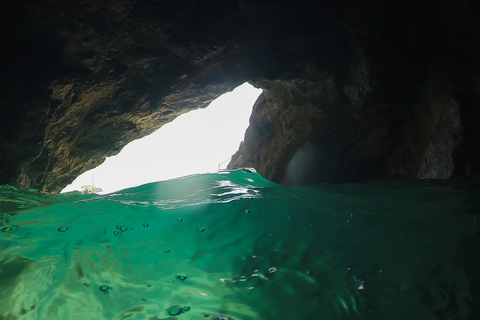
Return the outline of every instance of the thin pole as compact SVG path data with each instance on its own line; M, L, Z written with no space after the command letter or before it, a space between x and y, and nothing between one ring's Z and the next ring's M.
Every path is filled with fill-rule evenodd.
M231 160L231 158L229 158L223 161L219 164L218 165L218 169L220 170L221 165L225 163L226 162Z

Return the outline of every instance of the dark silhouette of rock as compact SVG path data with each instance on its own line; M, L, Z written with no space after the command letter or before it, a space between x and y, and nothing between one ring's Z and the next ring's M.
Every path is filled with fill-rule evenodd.
M127 143L150 133L187 111L204 107L218 96L247 81L264 90L254 109L244 142L230 164L231 168L245 166L256 168L260 174L275 182L299 184L356 181L377 178L449 178L478 176L480 172L480 43L480 6L475 1L321 1L221 1L217 0L197 1L109 0L68 2L56 0L4 1L1 5L0 116L0 184L58 192L81 173L103 162L106 157L118 153Z

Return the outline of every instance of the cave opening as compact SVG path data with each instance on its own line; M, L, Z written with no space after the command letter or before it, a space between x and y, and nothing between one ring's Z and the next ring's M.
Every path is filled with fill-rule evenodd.
M248 126L253 104L262 91L245 82L232 91L222 95L209 104L207 108L194 110L181 115L171 122L163 126L153 133L132 142L123 148L119 154L108 158L99 166L80 175L69 185L62 189L62 193L79 190L85 185L94 185L102 189L101 194L108 193L152 182L172 179L189 175L211 172L226 168L232 156L237 150Z

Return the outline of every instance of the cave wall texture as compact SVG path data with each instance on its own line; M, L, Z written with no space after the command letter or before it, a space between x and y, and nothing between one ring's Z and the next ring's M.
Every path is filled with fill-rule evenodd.
M329 1L249 0L124 0L74 1L1 1L0 122L0 184L57 192L83 172L97 166L128 143L152 132L184 112L206 106L217 97L246 81L265 90L256 103L244 141L230 163L229 168L250 166L270 180L283 183L341 182L396 178L444 179L456 177L479 177L480 170L480 6L478 1L350 0Z

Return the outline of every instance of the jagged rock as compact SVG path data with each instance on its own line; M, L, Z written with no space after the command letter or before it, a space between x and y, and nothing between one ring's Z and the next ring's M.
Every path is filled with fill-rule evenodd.
M461 122L458 104L456 101L451 101L451 103L446 105L439 118L437 130L433 139L429 146L417 176L418 179L448 179L453 175L455 167L453 157L453 153L456 149L461 141L463 128Z
M108 156L116 154L127 143L150 133L187 111L205 106L219 95L247 81L265 90L254 109L244 143L229 166L254 166L262 175L276 182L297 183L357 181L373 178L442 178L480 174L480 44L477 39L480 28L480 9L477 3L448 0L441 3L425 1L305 1L301 3L287 0L269 1L183 1L123 0L66 2L58 0L45 0L34 2L12 1L2 4L0 87L0 183L57 192L81 173L99 164Z

